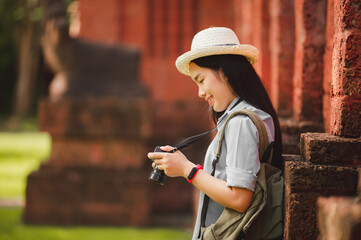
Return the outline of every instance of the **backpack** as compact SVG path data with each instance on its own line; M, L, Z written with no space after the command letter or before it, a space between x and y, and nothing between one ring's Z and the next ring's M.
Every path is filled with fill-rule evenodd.
M255 112L244 109L233 113L227 118L221 132L215 158L212 163L213 168L212 175L214 175L216 165L219 158L221 146L223 140L226 125L231 118L237 115L245 115L249 117L256 126L259 133L260 144L259 149L259 155L268 158L268 163L262 163L259 171L255 189L251 205L245 212L241 213L229 208L225 208L217 221L206 228L202 228L200 235L201 239L210 240L220 239L225 240L248 239L253 240L282 239L283 235L283 180L282 171L270 164L271 159L270 155L270 151L273 147L273 143L269 144L267 132L261 118ZM204 205L202 211L201 222L205 223L206 210L208 205L209 197L205 195Z

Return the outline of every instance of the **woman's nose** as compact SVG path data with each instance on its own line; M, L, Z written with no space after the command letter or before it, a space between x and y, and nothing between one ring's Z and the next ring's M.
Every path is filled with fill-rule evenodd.
M199 86L198 95L201 99L202 98L205 96L205 91L200 87Z

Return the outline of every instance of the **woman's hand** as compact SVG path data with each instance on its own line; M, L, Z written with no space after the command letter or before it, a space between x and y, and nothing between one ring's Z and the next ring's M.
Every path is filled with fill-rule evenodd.
M226 181L218 179L214 177L202 170L199 170L195 177L192 181L193 185L206 194L212 199L222 205L243 213L250 206L254 192L244 188L230 187L226 186ZM166 175L172 177L181 176L185 178L188 176L195 164L191 162L179 151L175 151L174 153L158 152L154 152L148 153L148 158L154 159L153 168L156 163L159 169L164 171ZM172 146L165 146L160 149L166 151L170 151L174 149Z
M191 162L186 158L182 152L178 151L178 150L173 153L166 153L174 149L174 147L168 146L164 146L160 148L162 149L161 150L166 152L154 152L148 153L148 157L149 159L153 159L154 161L152 165L154 167L155 164L157 164L159 169L164 171L167 176L172 177L176 177L181 176L186 178L192 169L195 165L195 164Z

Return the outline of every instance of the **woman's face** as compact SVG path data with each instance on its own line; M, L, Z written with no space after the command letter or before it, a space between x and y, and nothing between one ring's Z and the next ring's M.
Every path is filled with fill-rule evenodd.
M207 101L209 105L213 107L214 111L219 112L224 111L230 104L234 100L235 96L232 91L222 70L215 71L208 68L204 68L199 66L194 63L190 63L189 68L192 80L196 83L199 89L198 93L199 97Z

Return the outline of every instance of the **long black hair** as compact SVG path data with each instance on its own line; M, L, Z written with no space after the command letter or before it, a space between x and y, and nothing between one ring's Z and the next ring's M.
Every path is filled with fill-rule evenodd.
M269 114L273 119L275 131L275 141L273 151L272 165L282 170L282 139L278 116L272 104L268 94L257 73L253 67L245 57L241 55L213 55L199 58L191 61L200 67L208 68L215 71L222 70L227 79L230 86L235 94L255 107ZM212 107L211 112L213 120L216 123L223 112L215 112Z

